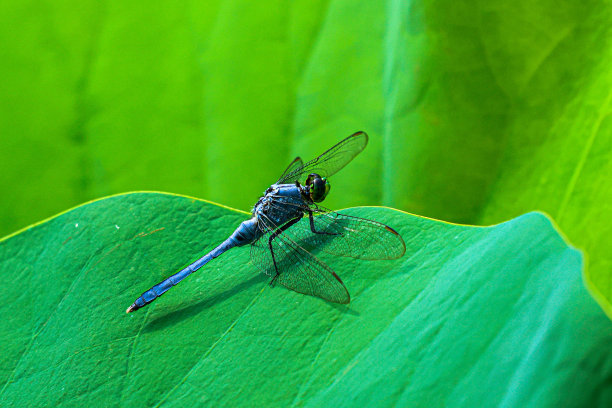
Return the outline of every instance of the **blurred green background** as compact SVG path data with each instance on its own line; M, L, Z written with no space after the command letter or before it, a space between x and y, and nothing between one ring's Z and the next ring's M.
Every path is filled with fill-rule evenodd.
M368 149L333 179L328 206L384 205L448 221L476 224L497 223L535 209L549 213L573 243L588 254L587 278L598 286L594 296L612 298L612 152L611 100L612 96L612 5L602 1L398 1L228 1L39 1L5 1L0 3L0 236L91 199L131 190L159 190L196 196L246 210L297 154L308 160L355 131L364 130L371 136Z

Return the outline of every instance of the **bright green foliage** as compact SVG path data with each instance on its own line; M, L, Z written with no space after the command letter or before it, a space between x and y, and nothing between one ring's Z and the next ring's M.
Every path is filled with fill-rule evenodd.
M140 293L224 240L247 214L185 197L141 193L113 197L81 206L0 242L0 267L4 284L0 324L0 385L0 406L187 406L208 405L277 406L405 406L608 407L612 402L609 379L612 374L612 324L586 292L581 280L581 253L567 246L546 217L535 212L496 226L483 228L448 224L384 208L357 208L344 211L379 220L396 228L407 242L406 256L396 261L365 261L324 257L343 279L352 294L352 302L344 307L269 285L249 262L249 248L236 248L216 259L146 308L126 316L124 310Z
M483 25L487 32L482 36L489 61L482 61L490 70L512 108L504 112L503 144L498 145L500 162L494 182L488 185L489 198L482 201L482 211L474 221L485 225L511 218L536 208L549 214L574 244L587 252L587 277L608 300L599 299L610 317L612 312L609 302L612 298L612 162L612 70L612 8L599 2L562 2L547 1L524 3L537 7L530 16L520 8L511 12L498 2L488 3L481 15L489 17ZM520 26L520 40L513 47L503 47Z
M588 262L587 276L608 300L599 299L611 318L612 279L612 123L610 119L612 94L612 9L609 4L596 1L494 1L480 3L447 1L408 3L394 2L396 17L391 19L387 65L388 112L384 135L387 148L384 204L436 218L488 225L537 209L549 213L573 243L587 252Z

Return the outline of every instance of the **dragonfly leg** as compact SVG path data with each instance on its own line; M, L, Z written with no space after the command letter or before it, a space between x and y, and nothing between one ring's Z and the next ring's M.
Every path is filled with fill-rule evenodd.
M299 221L301 217L297 217L286 223L286 224L279 228L270 235L269 242L269 249L272 255L272 258L276 273L270 283L270 286L274 286L275 281L280 274L276 262L274 251L272 245L272 241L279 235L287 229Z
M341 235L340 233L326 232L322 231L318 231L315 229L313 213L312 211L309 211L309 218L311 231L316 234L329 235Z

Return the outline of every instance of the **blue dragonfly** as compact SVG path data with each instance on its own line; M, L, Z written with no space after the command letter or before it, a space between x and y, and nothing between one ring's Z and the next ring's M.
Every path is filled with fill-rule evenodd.
M254 206L251 218L241 223L231 236L210 252L185 268L144 292L125 312L130 313L152 302L188 276L231 248L250 244L250 259L260 270L271 277L270 285L280 284L293 291L321 298L334 303L346 304L350 302L349 292L340 278L333 270L311 252L320 250L333 255L372 260L400 258L405 252L405 244L401 236L392 228L378 222L332 211L319 205L331 191L328 178L340 170L364 149L368 141L366 132L357 132L346 138L316 158L304 164L298 156L287 168L279 179L267 189Z

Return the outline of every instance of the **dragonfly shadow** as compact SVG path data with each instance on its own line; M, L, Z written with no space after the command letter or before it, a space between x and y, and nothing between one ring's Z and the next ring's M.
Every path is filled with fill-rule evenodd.
M236 285L231 288L193 304L184 307L165 314L154 319L149 322L144 329L144 332L151 332L160 330L196 315L202 311L228 299L242 291L247 289L255 284L264 282L267 278L264 274L258 274L253 277Z
M360 316L361 314L355 310L350 306L350 304L346 305L327 302L330 306L342 313L345 314L355 316Z

